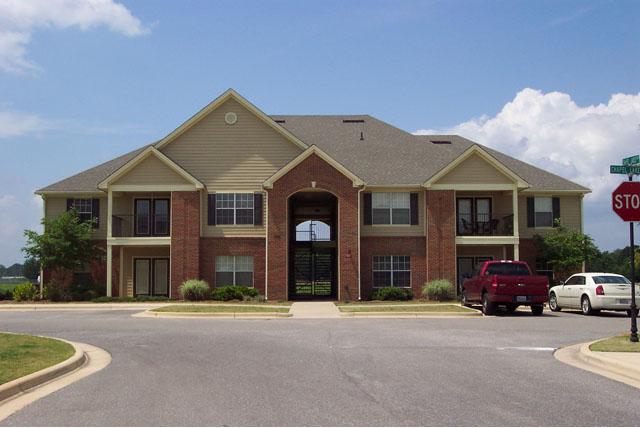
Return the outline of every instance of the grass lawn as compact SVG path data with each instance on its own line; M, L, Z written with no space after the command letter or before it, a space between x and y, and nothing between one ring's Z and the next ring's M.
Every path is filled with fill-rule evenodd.
M276 312L281 313L289 313L289 307L258 306L240 305L184 305L171 305L153 309L154 312L178 312L201 313L248 313L265 312L272 313Z
M392 301L374 300L370 301L362 300L363 301L343 302L336 302L335 304L340 307L345 306L373 305L382 305L386 306L401 305L440 305L445 304L449 305L458 303L458 300L453 300L441 302L434 301L420 300L398 301Z
M390 305L386 306L382 305L343 305L339 306L340 311L345 312L438 312L440 313L445 312L449 313L454 312L476 312L472 309L452 304L417 304L408 306Z
M17 284L0 284L0 293L10 291L8 292L13 292L13 291Z
M74 355L75 351L72 346L59 340L23 335L0 333L0 384L2 384L64 361Z
M640 343L633 343L629 341L629 334L626 334L602 340L594 343L590 345L590 350L600 352L640 352Z

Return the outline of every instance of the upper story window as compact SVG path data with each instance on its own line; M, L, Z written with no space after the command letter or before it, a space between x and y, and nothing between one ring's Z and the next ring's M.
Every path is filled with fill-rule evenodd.
M553 206L551 197L534 197L535 223L535 227L553 227Z
M411 224L411 214L410 193L400 192L377 192L372 194L372 224L385 225L398 224L403 225L407 225Z
M80 221L85 222L94 220L93 227L95 229L99 227L99 199L81 198L71 198L67 200L67 211L74 209L77 213Z
M215 193L216 203L216 223L221 225L244 224L254 224L254 194L250 193Z

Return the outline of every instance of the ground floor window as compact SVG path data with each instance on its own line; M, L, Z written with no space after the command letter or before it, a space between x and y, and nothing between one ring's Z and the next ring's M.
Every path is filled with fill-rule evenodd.
M549 280L549 284L555 285L554 280L554 271L553 266L551 263L541 260L536 260L536 274L541 275L547 276Z
M410 287L411 281L410 256L396 255L388 255L384 256L373 256L373 287L377 288L382 287Z
M218 287L232 285L238 285L252 287L253 285L253 256L217 256L215 261L216 269L216 286Z

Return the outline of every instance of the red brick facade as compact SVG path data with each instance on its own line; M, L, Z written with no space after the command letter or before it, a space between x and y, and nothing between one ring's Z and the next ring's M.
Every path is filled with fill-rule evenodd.
M171 248L170 252L171 292L171 298L179 298L179 287L182 282L189 279L197 279L200 275L200 197L199 192L180 191L171 193Z
M456 248L455 239L456 231L455 226L456 222L455 209L455 190L429 190L425 192L427 229L426 250L426 255L428 259L426 280L447 279L455 285L456 275Z
M370 299L373 292L372 266L373 256L390 255L409 255L411 266L411 286L415 297L419 297L426 278L426 248L425 237L421 236L417 237L362 237L360 249L361 255L361 287L362 299Z
M265 293L265 238L200 238L200 278L208 282L212 288L218 285L215 282L215 260L216 256L253 256L253 285L263 297Z
M274 183L273 188L268 190L268 272L267 295L269 300L286 300L288 295L287 281L288 277L287 261L288 257L288 201L290 196L299 191L312 189L315 181L315 189L331 192L338 198L338 246L339 268L338 276L339 288L338 292L340 300L358 300L358 189L353 187L352 181L318 156L312 154Z

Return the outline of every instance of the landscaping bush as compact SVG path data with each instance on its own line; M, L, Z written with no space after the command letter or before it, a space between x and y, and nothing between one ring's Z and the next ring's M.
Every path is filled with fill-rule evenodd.
M412 290L403 288L391 287L385 287L376 290L372 295L373 300L400 300L398 301L412 300L414 296Z
M183 282L179 289L180 293L184 300L194 301L205 300L209 297L210 291L209 285L206 281L193 279Z
M68 282L64 282L57 280L52 279L48 282L44 288L43 292L44 298L56 302L64 302L71 301L73 298L71 290L71 286Z
M429 300L444 301L453 299L455 292L454 288L450 281L443 279L431 281L425 284L422 290L422 294L428 298Z
M255 288L243 286L222 286L214 289L211 294L211 299L214 300L226 301L235 300L243 300L256 299L258 296L258 292Z
M106 289L106 285L99 285L94 282L90 282L86 283L76 283L72 285L70 289L71 299L75 301L88 301L105 295Z
M16 286L13 291L12 296L13 296L13 300L18 301L32 301L36 299L38 295L38 290L34 284L30 283L24 283Z

